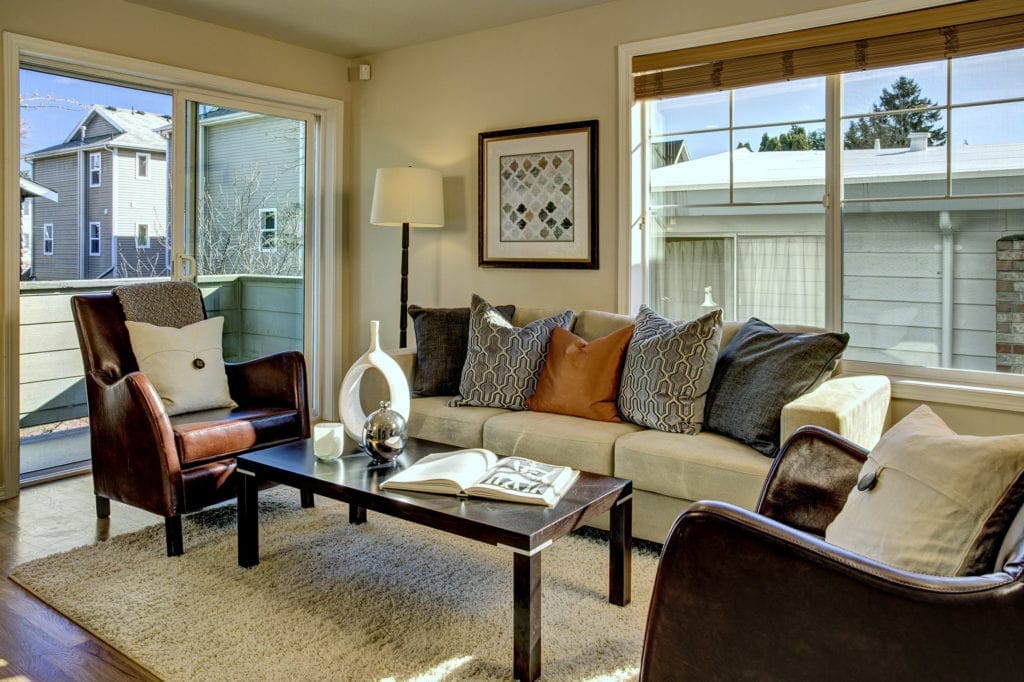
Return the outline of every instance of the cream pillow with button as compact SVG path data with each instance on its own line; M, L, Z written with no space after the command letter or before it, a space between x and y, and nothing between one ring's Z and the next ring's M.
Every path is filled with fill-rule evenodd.
M163 402L168 416L210 409L238 406L230 397L222 350L223 317L213 317L181 328L161 327L141 322L126 321L130 342L140 370L150 381Z
M927 405L920 406L884 434L866 460L842 510L826 529L826 542L905 570L941 576L977 575L1003 569L994 564L1010 523L1024 502L1024 435L982 437L956 434Z

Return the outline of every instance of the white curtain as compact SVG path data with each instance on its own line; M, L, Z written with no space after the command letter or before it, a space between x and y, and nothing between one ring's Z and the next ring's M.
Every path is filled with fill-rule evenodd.
M825 326L825 270L824 237L816 235L788 236L740 238L737 244L737 319L745 320L753 315L770 323L788 323Z
M659 263L652 262L651 306L659 313L671 319L694 319L710 310L701 306L705 299L705 287L712 287L713 300L725 309L727 318L731 310L732 269L731 264L731 241L724 238L673 238L662 241L663 260Z

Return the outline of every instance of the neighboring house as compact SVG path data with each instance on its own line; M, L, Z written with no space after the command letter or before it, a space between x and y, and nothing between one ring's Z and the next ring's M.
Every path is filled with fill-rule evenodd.
M49 188L24 177L19 177L19 183L21 203L21 230L19 275L22 280L29 279L32 275L32 220L35 198L43 198L56 203L59 199L59 195Z
M35 207L32 219L32 261L35 280L64 280L167 275L169 254L166 232L168 220L167 138L157 131L168 124L168 117L145 112L94 105L70 132L63 143L29 153L23 158L32 164L32 179L59 192L59 202Z
M844 357L859 360L994 371L997 359L997 239L1024 232L1024 212L1012 200L982 199L885 203L886 198L942 196L946 185L946 154L950 154L953 196L1024 191L1024 143L928 146L926 133L912 133L909 148L846 150L842 156L845 198L872 201L847 204L843 214L843 321L853 340ZM715 301L725 307L729 317L741 320L755 314L774 321L824 324L825 230L823 211L815 205L825 192L825 151L753 151L743 148L656 168L651 173L653 227L661 239L651 240L652 268L659 268L661 286L650 294L666 315L688 319L701 314L705 286L713 286ZM730 168L735 175L733 206L727 202Z

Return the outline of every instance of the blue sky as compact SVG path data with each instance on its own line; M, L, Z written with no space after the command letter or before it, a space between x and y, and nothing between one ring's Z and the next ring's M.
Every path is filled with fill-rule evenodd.
M56 98L77 101L87 106L67 108L48 106L36 108L21 108L22 119L27 122L27 134L21 138L21 150L22 154L63 142L72 129L82 118L89 105L97 104L141 110L170 116L172 108L172 99L170 95L94 82L70 77L53 75L25 69L20 69L20 90L23 100L37 94L43 97L50 95Z

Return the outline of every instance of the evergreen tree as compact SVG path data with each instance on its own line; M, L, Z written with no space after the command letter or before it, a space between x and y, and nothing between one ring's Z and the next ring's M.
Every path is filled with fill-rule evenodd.
M791 151L824 150L824 131L816 130L808 133L804 127L792 124L790 130L772 138L766 133L762 135L758 152L769 151Z
M746 148L748 151L752 151L751 147L749 142L740 142L739 144L738 142L736 149Z
M862 117L850 123L844 135L845 147L849 149L872 149L877 138L882 148L905 148L909 146L909 132L929 132L931 145L943 145L946 141L946 133L944 129L935 125L942 119L940 111L914 111L906 113L883 113L896 111L916 109L936 105L933 101L922 96L920 85L913 79L901 75L890 87L883 89L878 101L872 105L872 112L884 114L879 116Z

